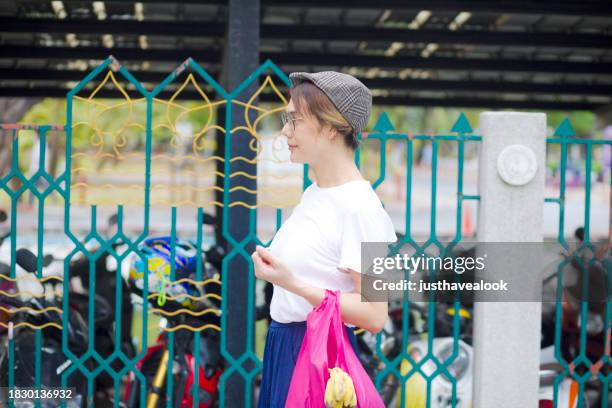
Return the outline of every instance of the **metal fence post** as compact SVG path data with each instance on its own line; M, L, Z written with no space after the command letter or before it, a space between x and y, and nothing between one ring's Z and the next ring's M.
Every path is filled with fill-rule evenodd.
M479 242L542 242L542 235L545 170L546 117L544 113L494 112L485 112L480 115L480 129L482 136L479 171L479 184L480 200L477 237ZM474 408L535 408L538 404L538 393L541 323L541 302L475 302L474 323ZM528 268L521 268L521 259L496 259L495 262L504 262L503 274L519 274L518 279L536 288L542 285L541 278L527 272ZM530 166L526 166L533 152L537 169L532 179L524 184ZM503 151L502 160L498 159Z
M254 137L246 128L245 105L258 88L258 81L253 81L223 109L225 128L224 143L230 145L224 156L225 173L226 182L224 190L224 223L227 223L227 233L224 237L233 239L234 244L230 243L227 250L231 253L252 235L251 212L257 203L256 195L251 192L258 190L255 177L257 173L256 152L252 150L250 145ZM252 337L246 334L254 332L253 317L253 305L249 303L249 273L250 254L255 248L254 242L250 241L243 247L248 256L239 253L228 261L223 275L225 315L225 348L235 361L231 368L236 370L227 379L224 388L222 407L251 407L255 402L253 396L252 379L246 378L243 372L251 373L256 368L252 359L244 359L245 355L251 353L254 347ZM260 2L256 0L230 0L228 4L228 20L223 74L225 87L229 92L233 92L259 67L259 28ZM255 111L251 108L248 114L252 124L255 120ZM256 105L258 100L253 100L252 104Z

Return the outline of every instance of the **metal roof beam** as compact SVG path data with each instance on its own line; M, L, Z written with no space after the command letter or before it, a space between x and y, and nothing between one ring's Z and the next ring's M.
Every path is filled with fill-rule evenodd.
M371 78L357 77L371 89L378 89L399 91L406 90L415 91L419 90L438 91L457 91L507 93L542 94L555 95L585 95L612 96L612 84L549 83L543 83L485 80L454 80L379 78ZM50 69L5 69L0 69L0 78L4 80L45 81L79 81L86 75L87 71ZM137 71L131 71L132 75L138 80L144 83L161 83L169 74L165 72ZM208 73L214 76L218 75L218 70L213 70Z
M424 106L475 108L503 109L508 108L523 109L562 110L560 111L582 110L593 111L607 105L606 103L574 102L556 101L524 100L519 101L488 98L472 98L458 97L436 98L401 97L373 97L373 105L384 106L411 106L415 107ZM1 87L0 92L0 97L55 97L64 98L69 89L56 87L35 87L31 88L19 87ZM182 91L179 97L180 100L201 100L202 96L198 92L190 91ZM103 89L97 94L101 97L117 97L117 91ZM174 91L162 91L157 98L168 99L173 96ZM259 99L264 102L277 101L272 95L265 94ZM135 91L127 90L128 95L133 98L142 97ZM82 93L87 94L85 89Z
M609 75L612 71L612 62L584 62L545 60L478 58L433 57L427 58L397 56L393 57L350 54L327 54L309 53L264 52L260 53L261 62L269 59L279 66L308 66L359 67L366 68L375 67L391 69L437 69L455 71L523 72L561 73L576 74L602 74ZM153 49L88 47L38 47L0 46L0 59L56 59L64 61L72 59L93 59L104 60L110 53L121 61L166 61L178 64L190 56L207 67L220 64L221 52L204 49Z
M540 0L536 1L526 0L501 1L479 0L379 0L375 1L367 0L335 0L331 1L321 0L262 0L262 5L267 6L336 8L367 9L429 10L435 12L457 12L466 11L478 13L534 14L572 15L581 16L612 16L612 11L609 6L609 2L603 1L584 1L570 0L566 1L552 0Z
M593 49L612 49L612 36L604 34L592 34L557 32L530 32L475 30L455 30L391 28L321 25L293 25L261 24L261 39L312 40L327 41L331 39L335 41L379 41L419 43L486 45L544 47L584 48ZM222 38L225 34L225 24L214 22L182 22L144 21L72 19L68 20L27 18L0 17L0 32L21 33L50 33L156 35L182 37L209 38Z
M612 16L612 10L607 1L545 0L532 1L528 0L516 0L504 2L485 0L413 0L409 1L401 0L312 0L261 0L262 6L268 7L272 6L298 8L340 8L370 10L394 9L399 10L428 10L442 12L458 12L465 11L490 13L562 15L603 17ZM227 0L146 0L146 3L181 4L203 4L223 6L227 5ZM127 0L105 0L110 3L132 3Z

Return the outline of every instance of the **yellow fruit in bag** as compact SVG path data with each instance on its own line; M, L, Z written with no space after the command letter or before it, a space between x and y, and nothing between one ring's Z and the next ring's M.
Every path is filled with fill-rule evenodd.
M349 375L339 367L334 367L333 369L329 369L330 376L327 382L325 392L325 404L327 408L335 408L356 407L357 403L355 390L353 382Z

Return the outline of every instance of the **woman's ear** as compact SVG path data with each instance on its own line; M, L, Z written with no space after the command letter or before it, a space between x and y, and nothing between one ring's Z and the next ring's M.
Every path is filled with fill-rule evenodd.
M328 125L327 124L324 128L324 130L326 137L330 142L334 142L335 138L337 138L339 135L336 129Z

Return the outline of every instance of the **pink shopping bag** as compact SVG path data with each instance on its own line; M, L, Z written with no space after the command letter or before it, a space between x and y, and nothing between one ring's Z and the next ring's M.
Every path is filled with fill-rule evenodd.
M330 376L328 369L339 367L350 376L354 385L358 408L384 408L384 404L375 387L353 350L340 315L339 293L327 290L326 296L320 305L309 313L307 320L307 328L292 377L285 406L289 408L325 408L325 391L327 382Z

